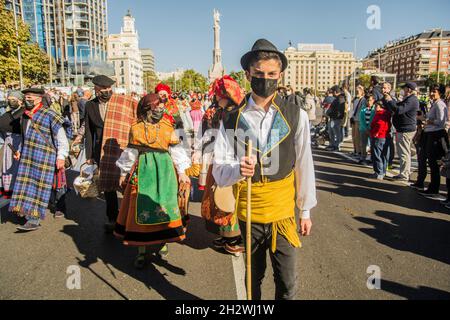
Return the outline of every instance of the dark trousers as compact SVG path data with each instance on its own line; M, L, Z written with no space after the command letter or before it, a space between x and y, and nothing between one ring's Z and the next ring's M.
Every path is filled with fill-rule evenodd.
M118 204L118 200L117 193L118 192L115 191L111 192L104 192L105 199L106 203L106 214L109 220L115 222L117 219L119 211Z
M430 168L431 174L431 181L428 187L428 191L431 193L439 193L441 176L440 178L440 168L438 163L442 158L445 154L444 148L444 144L448 145L448 138L447 134L445 130L440 130L442 131L430 132L427 133L426 146L426 151L428 162Z
M377 175L382 176L386 174L389 156L390 142L390 138L371 138L371 150L373 166L374 171Z
M420 137L419 142L416 146L417 155L418 163L418 176L417 181L416 183L421 186L423 186L427 176L427 154L426 150L427 138L427 133L423 132L422 132Z
M447 195L447 200L450 200L450 178L446 178Z
M66 196L66 192L62 190L58 192L57 190L52 189L50 197L49 205L48 207L51 213L54 214L58 211L62 212L62 213L66 214L66 202L65 200Z
M274 254L271 249L272 237L272 224L258 224L252 223L252 230L251 240L252 250L252 263L251 267L252 277L252 298L255 300L261 300L261 285L265 276L267 251L269 251L271 261L274 274L275 288L275 300L294 300L296 296L297 286L296 249L283 237L277 234L277 247ZM240 221L240 227L242 231L243 237L245 239L246 226L245 222Z

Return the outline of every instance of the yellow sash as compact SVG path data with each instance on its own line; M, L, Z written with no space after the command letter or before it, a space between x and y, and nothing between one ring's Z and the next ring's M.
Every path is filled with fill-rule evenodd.
M251 198L252 218L252 223L265 224L272 223L272 252L276 251L276 239L278 233L287 239L290 244L295 247L302 247L297 229L295 217L295 186L294 188L295 176L293 171L289 176L282 180L271 182L261 182L252 184ZM234 186L234 191L236 199L236 211L238 218L242 221L246 221L247 207L247 182L243 181Z

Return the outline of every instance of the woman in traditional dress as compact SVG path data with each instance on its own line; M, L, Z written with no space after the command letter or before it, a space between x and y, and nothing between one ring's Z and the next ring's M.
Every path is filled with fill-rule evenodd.
M142 269L147 261L147 246L154 245L161 245L160 255L166 256L168 252L167 243L181 241L185 239L187 212L181 212L178 203L178 197L179 189L184 190L190 186L190 181L184 171L190 167L191 162L179 140L175 130L175 121L156 94L149 94L141 100L138 107L138 122L131 127L129 144L116 164L121 170L121 185L125 186L124 196L114 232L115 236L122 240L124 245L139 247L139 253L135 261L135 266Z
M231 214L225 217L219 211L214 202L212 187L215 183L212 173L212 165L215 136L222 120L226 117L227 113L240 105L244 98L244 93L237 82L226 74L224 77L216 80L211 86L209 96L213 98L213 103L208 109L203 117L202 125L197 136L193 158L194 163L202 162L200 176L200 189L205 190L202 203L202 216L207 220L212 221L219 225L220 237L213 242L214 247L218 249L222 249L231 254L240 255L244 250L240 229L236 215ZM206 174L206 180L202 179Z
M14 188L14 185L19 165L19 161L14 158L15 154L14 150L18 151L21 150L22 142L22 134L7 132L5 134L3 152L3 158L1 170L0 189L0 194L6 199L10 199ZM13 91L8 96L8 105L6 109L6 113L11 113L20 112L23 105L24 95L19 91ZM14 125L19 128L20 126L20 120L16 119Z

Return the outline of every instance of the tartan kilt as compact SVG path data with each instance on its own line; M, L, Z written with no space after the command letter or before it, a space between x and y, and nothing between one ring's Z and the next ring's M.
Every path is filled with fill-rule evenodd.
M22 149L18 172L10 204L9 210L21 216L29 216L44 219L49 202L56 169L56 159L57 155L56 148L50 146L31 125L26 133ZM56 141L56 137L57 133L64 123L64 119L48 108L41 108L33 117L33 121L39 128L42 133L50 141Z

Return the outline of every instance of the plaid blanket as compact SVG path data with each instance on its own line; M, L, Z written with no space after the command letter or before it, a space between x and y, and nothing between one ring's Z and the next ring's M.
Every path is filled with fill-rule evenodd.
M47 207L49 203L56 166L56 159L57 153L55 148L49 145L34 128L30 125L24 139L19 167L10 205L10 211L11 211L23 216L32 216L38 218L44 219ZM58 131L64 123L64 119L49 108L41 108L38 112L33 115L33 121L39 128L43 135L47 137L48 141L56 141L56 136Z
M136 120L137 102L129 96L123 96L114 94L108 104L103 132L103 136L100 163L100 173L98 185L100 191L114 191L119 189L120 169L116 166L116 162L120 157L123 151L127 146L129 142L129 137L131 126Z

